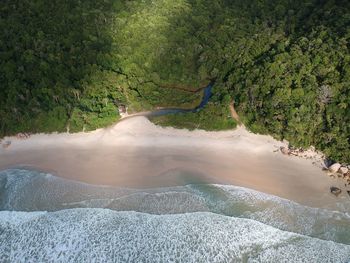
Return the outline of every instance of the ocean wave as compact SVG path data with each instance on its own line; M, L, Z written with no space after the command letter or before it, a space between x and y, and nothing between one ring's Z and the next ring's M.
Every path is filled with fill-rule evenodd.
M322 240L280 230L250 219L230 217L212 213L205 212L165 215L156 215L134 212L120 212L107 209L84 209L77 208L53 212L12 212L6 211L0 212L0 262L158 262L310 262L347 262L350 258L350 246Z
M79 208L105 208L117 211L133 211L158 215L200 212L209 212L231 217L251 219L284 231L292 232L316 238L333 241L345 244L350 244L350 218L348 214L342 212L338 212L304 206L288 200L242 187L212 184L196 184L176 187L149 189L132 189L96 186L67 180L40 172L17 169L10 169L0 172L0 210L17 211L55 211Z
M292 201L246 188L226 185L199 185L191 187L204 195L209 192L212 195L214 191L214 197L210 198L209 206L211 211L224 215L233 216L251 219L264 223L283 230L302 234L327 240L331 240L346 244L350 244L350 217L348 213L304 206Z

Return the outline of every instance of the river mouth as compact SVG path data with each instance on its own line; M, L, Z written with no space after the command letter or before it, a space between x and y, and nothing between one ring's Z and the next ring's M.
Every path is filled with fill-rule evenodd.
M171 108L166 108L153 111L147 114L147 117L154 117L166 115L170 114L183 113L191 113L189 112L195 113L199 111L205 107L209 101L210 98L212 94L212 90L214 83L209 83L203 90L203 96L201 101L199 105L191 109Z

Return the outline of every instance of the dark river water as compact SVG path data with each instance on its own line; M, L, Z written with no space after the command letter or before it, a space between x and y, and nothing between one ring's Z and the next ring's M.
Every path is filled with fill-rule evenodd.
M200 104L196 107L192 109L169 108L167 108L153 111L150 113L146 115L149 117L153 117L171 114L182 113L188 113L192 112L193 113L197 112L203 108L208 102L212 94L211 92L213 85L212 83L205 88L204 89L204 93Z

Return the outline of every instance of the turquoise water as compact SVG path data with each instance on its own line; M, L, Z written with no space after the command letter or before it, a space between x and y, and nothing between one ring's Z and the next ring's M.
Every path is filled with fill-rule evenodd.
M191 184L184 186L148 189L135 189L95 186L67 180L49 174L20 169L0 171L0 262L188 262L350 262L350 218L346 211L335 212L303 206L291 201L245 188L228 185L208 184Z

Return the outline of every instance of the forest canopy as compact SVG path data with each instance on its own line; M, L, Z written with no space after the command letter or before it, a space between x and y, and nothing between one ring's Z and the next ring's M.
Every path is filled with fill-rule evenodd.
M198 104L201 94L193 92L215 80L214 94L210 102L202 112L162 117L154 122L180 127L215 129L233 128L234 124L228 113L228 104L233 101L244 124L252 131L272 135L279 139L287 139L294 146L306 148L312 145L323 151L331 158L350 163L350 2L346 0L220 0L216 1L202 0L86 0L82 1L4 0L0 4L0 137L21 132L41 132L90 130L109 125L118 120L118 105L127 105L130 112L134 112L159 107L174 107L191 108Z

